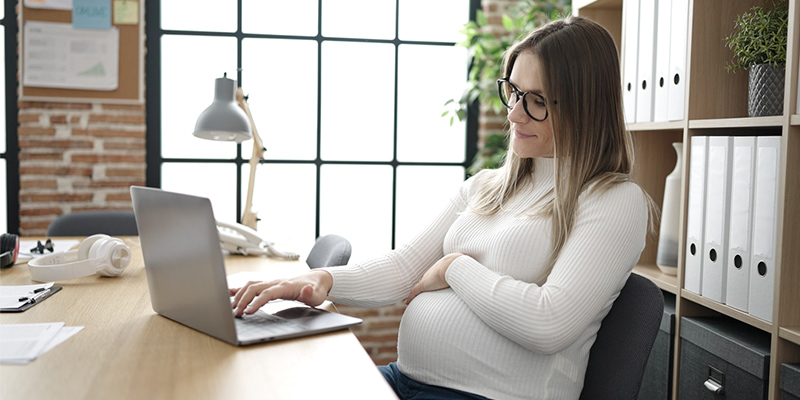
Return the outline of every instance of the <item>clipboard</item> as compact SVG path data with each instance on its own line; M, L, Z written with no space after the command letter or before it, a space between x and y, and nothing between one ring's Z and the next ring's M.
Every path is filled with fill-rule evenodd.
M0 308L0 313L14 313L23 312L29 309L34 306L43 302L56 293L58 292L63 288L60 286L54 286L49 287L49 292L45 295L39 298L34 302L28 303L20 307L16 308Z

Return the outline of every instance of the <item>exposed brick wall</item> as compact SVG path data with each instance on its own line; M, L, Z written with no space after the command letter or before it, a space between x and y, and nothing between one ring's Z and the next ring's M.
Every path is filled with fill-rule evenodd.
M397 360L397 337L400 320L406 307L404 303L400 302L396 304L377 308L366 308L337 305L338 310L342 313L363 319L363 324L352 329L356 336L376 365L384 365Z
M130 185L145 185L145 118L144 105L123 105L90 103L29 102L20 100L18 138L20 151L19 155L20 185L20 232L23 236L44 235L49 224L60 215L76 211L104 209L131 209L129 190Z
M489 33L493 33L498 34L506 31L502 23L502 18L509 8L519 3L519 0L482 0L482 9L487 18ZM504 134L507 132L506 119L506 115L503 110L499 115L490 108L482 105L480 110L478 136L481 143L485 137L492 134Z

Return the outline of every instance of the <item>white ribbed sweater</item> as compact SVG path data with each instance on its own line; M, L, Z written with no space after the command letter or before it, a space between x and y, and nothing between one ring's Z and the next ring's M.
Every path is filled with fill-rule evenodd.
M602 194L582 195L572 232L546 282L532 283L545 270L551 245L551 224L549 218L520 215L535 200L548 194L553 186L554 163L552 159L536 159L533 183L521 188L501 212L490 216L479 216L466 210L475 182L495 172L485 171L466 181L459 192L433 223L409 244L384 256L361 263L328 269L334 278L330 298L339 303L361 306L376 306L395 303L405 298L427 269L446 254L458 252L465 254L452 263L445 276L450 288L420 294L407 308L402 319L398 339L398 367L408 377L428 384L453 388L497 399L577 399L581 391L590 348L602 321L644 248L647 225L647 205L641 189L634 183L618 184Z

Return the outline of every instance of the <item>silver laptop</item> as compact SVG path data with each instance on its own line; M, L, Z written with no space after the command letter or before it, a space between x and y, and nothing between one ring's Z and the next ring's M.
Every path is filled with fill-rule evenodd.
M131 190L133 204L145 266L152 306L155 312L172 320L234 345L245 345L305 336L347 328L361 323L360 319L305 306L298 302L278 301L269 303L255 314L237 318L233 316L231 299L227 283L222 252L210 200L206 198L169 192L158 189L133 186ZM278 311L266 312L270 308Z

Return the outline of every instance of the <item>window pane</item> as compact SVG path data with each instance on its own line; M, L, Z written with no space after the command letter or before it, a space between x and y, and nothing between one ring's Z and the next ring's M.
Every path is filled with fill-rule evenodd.
M316 158L317 146L317 74L318 68L317 41L308 40L244 39L243 44L243 55L242 86L248 98L248 103L260 135L268 151L264 153L265 158L274 159L312 160ZM243 144L243 157L248 159L252 153L252 141L248 141Z
M387 166L324 165L321 168L321 196L320 227L321 235L336 234L347 238L353 246L352 262L382 254L391 249L392 168Z
M459 187L464 182L464 167L402 166L397 168L397 202L395 247L400 247L414 238L434 220L452 197L456 195Z
M466 121L460 123L457 118L450 127L450 118L440 116L446 108L444 104L447 100L460 98L467 76L467 53L463 47L445 46L400 45L398 52L399 61L398 92L398 160L408 162L418 161L441 162L463 162L465 157Z
M196 138L192 134L197 118L211 103L214 98L215 78L221 78L225 72L229 78L236 79L236 71L237 47L235 38L165 35L161 40L162 52L162 78L161 135L162 155L167 158L234 158L236 154L236 146L234 142L220 142ZM202 47L203 52L195 51Z
M314 244L316 231L316 166L311 164L260 164L257 169L253 200L254 208L260 220L257 229L261 236L269 241L293 246L285 250L299 252L304 257ZM242 198L242 210L246 199L250 166L246 163L243 167Z
M322 35L326 37L369 38L376 39L395 39L396 11L396 0L339 0L337 1L322 1Z
M321 155L324 160L388 161L393 158L394 46L390 44L322 42L322 101L321 106L322 142Z
M427 41L460 42L464 40L464 35L459 32L469 20L469 0L402 0L399 4L399 38L402 40Z
M237 13L238 9L236 0L162 0L161 5L161 28L167 30L209 31L226 32L235 32L237 27Z
M215 218L226 221L236 221L236 169L234 164L206 163L163 163L161 170L161 187L165 190L210 198L214 210Z
M2 229L2 232L8 232L7 207L7 184L5 185L0 185L0 229ZM0 158L0 175L5 181L6 177L6 159Z
M290 1L278 0L243 0L243 31L247 33L288 35L311 36L316 36L318 29L318 0L294 0Z

